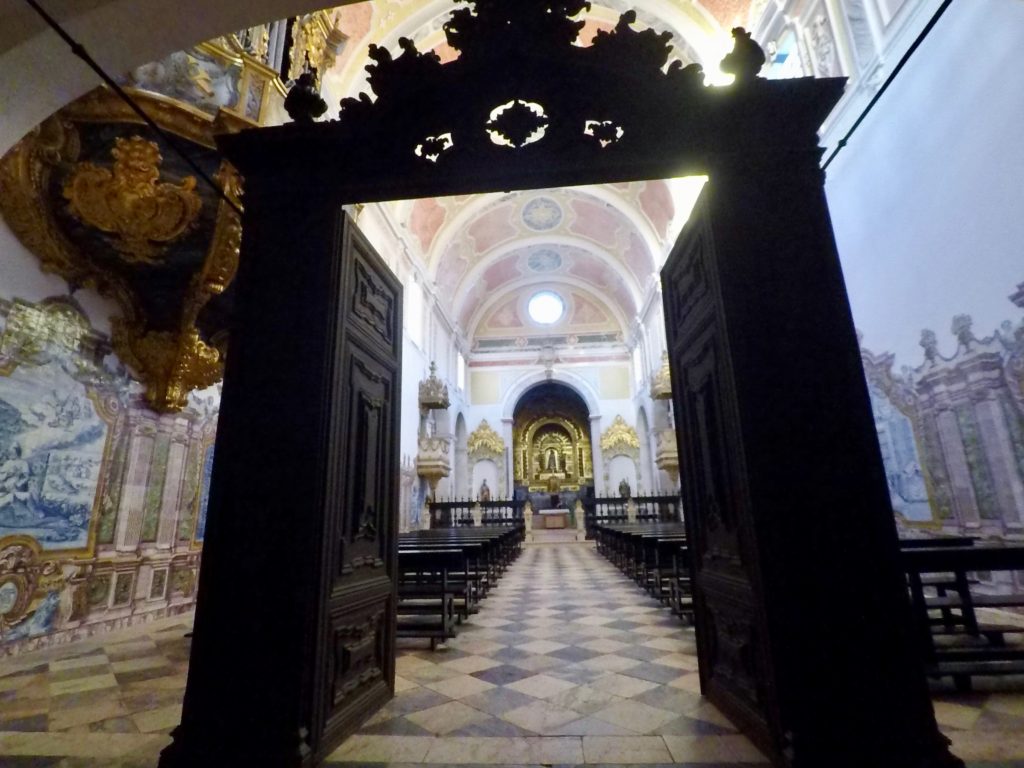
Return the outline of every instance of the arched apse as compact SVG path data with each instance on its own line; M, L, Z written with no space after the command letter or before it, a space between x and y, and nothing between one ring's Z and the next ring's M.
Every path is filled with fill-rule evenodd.
M574 389L560 382L548 381L525 390L516 403L513 418L513 476L516 490L534 494L547 494L547 500L566 492L574 498L594 485L594 451L590 436L591 419L586 402Z
M568 371L551 370L532 373L524 375L517 380L508 388L502 403L502 412L503 420L509 421L513 419L516 405L527 391L541 384L552 381L563 384L570 388L583 400L586 405L591 419L600 415L600 407L597 394L592 385L583 378Z

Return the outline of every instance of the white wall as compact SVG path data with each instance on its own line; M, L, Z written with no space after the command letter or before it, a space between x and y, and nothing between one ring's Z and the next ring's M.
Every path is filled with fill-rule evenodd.
M953 314L971 314L977 336L990 335L1003 320L1019 320L1020 313L1006 298L1024 278L1024 143L1020 140L1024 118L1024 70L1019 59L1024 30L1024 4L1016 0L975 0L953 4L828 171L827 191L855 320L864 335L863 345L875 352L895 352L896 368L923 363L919 332L926 327L937 332L942 353L949 356L957 349L950 327Z

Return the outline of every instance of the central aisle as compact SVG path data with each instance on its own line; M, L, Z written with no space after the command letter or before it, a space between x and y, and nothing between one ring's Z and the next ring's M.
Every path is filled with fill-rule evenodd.
M333 754L329 762L535 765L599 763L689 763L710 764L767 763L763 757L718 710L700 698L694 632L633 584L586 543L530 544L450 644L431 653L413 640L399 643L397 697Z

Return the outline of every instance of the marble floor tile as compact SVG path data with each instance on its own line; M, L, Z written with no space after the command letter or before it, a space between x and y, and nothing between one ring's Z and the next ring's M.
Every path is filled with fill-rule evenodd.
M501 663L485 657L477 655L471 655L456 660L443 662L440 666L458 672L466 674L470 674L483 671L501 665Z
M599 678L591 683L591 687L625 698L629 698L656 688L658 684L620 674L612 673Z
M574 687L578 684L543 674L539 674L506 685L505 687L540 699L549 699Z
M401 762L422 762L431 746L437 740L431 737L415 736L386 736L357 734L351 737L327 758L327 762L378 762L382 763Z
M677 763L769 764L767 760L745 737L737 735L721 736L688 736L666 735L662 737L671 752L672 757Z
M482 723L490 720L491 716L457 701L452 701L424 710L408 714L404 718L434 734L443 735L459 729L471 724Z
M655 707L633 700L623 700L614 703L594 713L592 717L626 728L634 733L641 734L659 733L660 727L678 718L678 713L669 711Z
M460 675L437 681L424 682L423 686L452 699L459 699L491 689L494 685L478 678L468 675Z
M552 651L563 649L567 647L565 644L549 640L542 639L524 644L516 645L518 649L534 654L546 654Z
M586 763L651 764L671 762L673 758L664 740L658 736L584 736L582 740Z
M538 734L545 733L552 728L556 728L579 718L579 714L574 711L559 707L542 700L535 700L526 705L503 713L500 718Z

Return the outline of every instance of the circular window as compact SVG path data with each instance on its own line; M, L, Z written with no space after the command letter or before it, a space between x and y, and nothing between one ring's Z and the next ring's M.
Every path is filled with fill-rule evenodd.
M535 294L528 303L528 311L531 318L537 323L550 325L558 321L564 314L565 306L561 296L551 291L545 291Z

